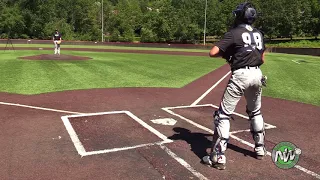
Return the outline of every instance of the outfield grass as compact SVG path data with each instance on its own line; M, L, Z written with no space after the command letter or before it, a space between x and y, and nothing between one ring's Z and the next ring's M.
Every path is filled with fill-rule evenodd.
M63 50L63 48L84 48L103 49L120 49L139 50L150 50L169 51L181 51L186 52L184 51L191 52L207 52L210 50L204 49L195 49L177 48L173 48L167 47L169 48L161 47L132 47L120 46L102 45L96 44L98 45L66 45L62 44L61 46L61 50ZM43 48L54 48L53 44L15 44L12 46L17 47L24 47ZM0 47L5 47L6 45L7 44L0 44ZM10 49L11 48L11 44L9 44L7 45Z
M266 96L277 98L292 100L320 106L320 57L297 55L279 54L275 53L271 53L266 56L266 63L262 67L263 72L268 78L268 87L264 88L263 95Z
M208 57L198 57L184 56L140 54L112 53L104 53L75 51L65 52L73 55L88 56L94 59L86 61L43 61L21 60L16 58L20 56L26 56L47 53L52 53L52 51L7 51L1 54L0 65L1 77L0 86L0 92L6 92L24 94L36 94L50 92L78 89L105 88L122 87L166 87L179 88L208 73L224 64L223 60L214 61Z
M196 57L165 55L137 54L90 52L73 51L63 52L68 54L92 57L94 59L87 61L33 61L16 59L17 57L48 53L52 53L52 51L41 51L7 51L0 54L0 91L5 92L23 94L35 94L59 91L79 89L106 88L123 87L167 87L178 88L183 86L219 67L226 63L221 59L214 60L207 57ZM291 100L320 106L320 69L320 57L269 53L266 57L266 62L262 67L263 73L268 76L268 87L264 88L263 95L271 97Z
M274 47L291 48L319 48L320 46L320 40L294 40L290 41L284 42L273 41L266 44L267 47Z

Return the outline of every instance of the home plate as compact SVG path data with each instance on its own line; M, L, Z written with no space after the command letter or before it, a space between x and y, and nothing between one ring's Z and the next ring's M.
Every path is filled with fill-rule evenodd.
M162 125L166 125L171 126L175 125L177 121L171 118L164 118L160 119L157 119L151 120L153 123Z

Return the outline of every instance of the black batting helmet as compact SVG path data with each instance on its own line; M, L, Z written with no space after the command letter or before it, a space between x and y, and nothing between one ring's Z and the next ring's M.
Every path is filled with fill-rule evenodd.
M233 12L233 13L235 16L236 20L241 21L242 23L251 24L249 25L253 24L257 17L257 12L253 5L251 3L247 2L239 4Z

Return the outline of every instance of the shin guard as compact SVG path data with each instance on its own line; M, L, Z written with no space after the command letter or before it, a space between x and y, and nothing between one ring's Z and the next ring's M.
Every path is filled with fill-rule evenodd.
M216 139L214 143L213 141L212 153L212 157L213 162L223 163L227 162L226 161L224 154L227 148L227 144L229 140L230 123L229 121L230 117L224 114L223 114L219 111L215 111L214 118L215 132Z
M255 147L254 149L258 156L259 155L265 155L265 150L264 143L265 135L264 120L259 110L257 113L247 113L249 114L250 122L250 128L253 139L255 142Z

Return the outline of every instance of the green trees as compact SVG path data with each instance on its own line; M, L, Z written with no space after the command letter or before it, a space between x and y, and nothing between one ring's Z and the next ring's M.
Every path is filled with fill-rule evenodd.
M203 39L206 0L62 0L0 0L0 38L19 38L50 39L52 34L55 29L59 29L65 40L77 40L100 41L102 34L102 27L107 41L121 41L132 42L138 39L142 42L168 42L191 43L200 43ZM265 34L267 38L282 37L298 37L309 36L318 37L320 30L320 0L252 0L259 13L259 18L256 22L255 26L261 29ZM233 21L232 11L242 0L207 0L207 12L206 35L218 37L222 36L227 29L232 25Z
M135 34L135 30L141 27L142 12L141 11L140 5L138 0L119 0L117 4L116 5L110 13L110 20L109 25L106 29L110 31L113 35L111 40L119 40L128 42L132 42L134 40Z
M1 12L0 15L0 19L1 25L0 23L0 28L2 31L2 33L0 33L2 38L18 38L19 36L19 34L23 34L26 27L24 22L23 17L17 6L14 6L10 7L4 7Z
M310 4L311 14L311 18L306 26L308 32L316 37L320 34L320 1L318 0L309 0Z

